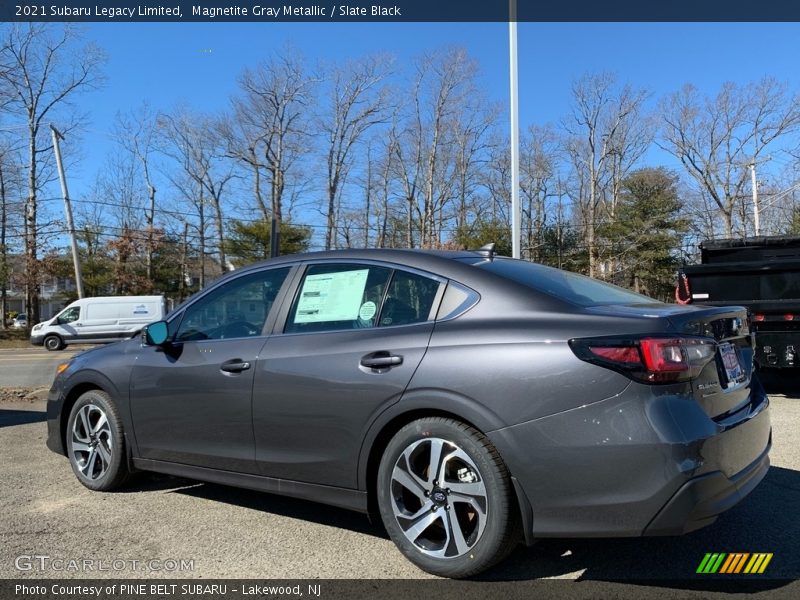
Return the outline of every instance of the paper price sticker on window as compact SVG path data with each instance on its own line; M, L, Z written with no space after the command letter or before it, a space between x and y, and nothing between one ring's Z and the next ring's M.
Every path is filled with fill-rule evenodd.
M299 299L294 323L308 323L353 320L358 318L368 275L368 269L311 275L306 277Z
M371 301L367 301L361 305L359 312L359 318L364 321L368 321L372 319L376 312L377 308L375 303Z

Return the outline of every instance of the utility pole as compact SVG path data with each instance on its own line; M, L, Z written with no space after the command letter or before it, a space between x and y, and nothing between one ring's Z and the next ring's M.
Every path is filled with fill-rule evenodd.
M753 209L754 225L755 236L758 236L760 232L760 219L758 201L758 191L756 173L755 169L756 165L755 160L750 165L751 177Z
M77 291L79 298L84 298L84 294L81 268L71 206L67 186L60 150L59 140L65 138L51 123L50 127L52 136L54 150L64 202L67 226L70 237Z
M509 43L510 77L510 125L511 163L511 210L512 240L512 258L521 258L521 235L519 185L519 132L517 46L517 0L509 0Z

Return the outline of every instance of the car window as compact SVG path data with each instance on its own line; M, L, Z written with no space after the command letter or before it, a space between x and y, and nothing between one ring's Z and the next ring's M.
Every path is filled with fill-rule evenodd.
M280 289L290 269L290 267L260 271L236 278L215 289L186 308L175 336L175 341L192 341L249 337L261 335L265 322Z
M76 306L67 309L62 312L58 317L57 322L61 324L74 322L78 320L80 316L80 306Z
M392 273L391 269L374 265L352 264L320 264L310 266L306 271L289 315L285 329L285 333L317 332L372 327L376 325L388 284Z
M590 306L620 304L659 303L656 300L624 289L617 286L574 273L526 261L498 258L491 261L481 258L463 260L491 272L536 290L582 306Z
M439 282L418 274L398 270L394 272L387 294L380 313L379 326L387 326L404 325L423 322L430 320L432 307L436 297L439 286Z

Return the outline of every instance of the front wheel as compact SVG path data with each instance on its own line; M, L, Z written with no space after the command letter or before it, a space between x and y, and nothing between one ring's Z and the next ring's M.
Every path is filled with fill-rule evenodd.
M97 491L111 491L122 486L130 475L127 466L122 422L113 402L107 394L100 390L90 390L81 395L71 410L67 426L67 445L68 455L73 471L80 482L88 488Z
M406 425L392 438L385 451L379 467L377 486L378 504L383 522L391 538L406 557L423 570L436 575L454 578L473 576L489 568L501 560L512 550L518 539L518 516L507 469L496 450L485 436L466 424L448 418L424 418Z
M56 351L61 350L64 346L62 339L57 335L49 335L44 339L43 344L48 351Z

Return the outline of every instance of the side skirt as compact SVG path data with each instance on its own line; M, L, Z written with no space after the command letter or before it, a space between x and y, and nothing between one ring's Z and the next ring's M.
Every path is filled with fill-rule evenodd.
M318 502L367 514L367 493L363 491L314 484L214 469L134 457L132 461L134 467L139 470L156 472L208 482L239 487Z

